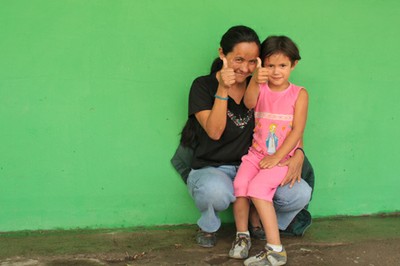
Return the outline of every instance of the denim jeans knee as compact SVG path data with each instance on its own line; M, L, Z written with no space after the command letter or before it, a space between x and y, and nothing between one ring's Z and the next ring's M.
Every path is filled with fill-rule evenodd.
M278 187L273 200L277 216L279 229L284 231L290 223L299 212L309 203L311 196L312 189L302 178L300 183L295 183L291 189L289 184L282 187Z
M190 194L194 200L196 207L200 210L201 216L197 223L202 230L208 232L214 232L218 230L221 224L218 212L226 210L235 199L233 187L233 180L236 174L237 167L233 166L222 166L218 167L207 167L199 169L195 169L190 172L187 183L188 189Z

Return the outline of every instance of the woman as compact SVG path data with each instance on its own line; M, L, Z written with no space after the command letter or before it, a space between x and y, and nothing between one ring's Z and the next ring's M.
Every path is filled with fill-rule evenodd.
M234 26L223 35L220 43L219 56L213 63L210 75L196 78L192 85L189 98L189 119L182 132L181 144L192 148L194 153L191 164L191 170L187 179L188 190L201 214L197 224L200 228L195 240L201 247L213 247L216 243L216 237L215 232L222 226L218 213L227 209L235 199L232 183L243 155L246 154L251 143L254 124L253 111L246 108L243 102L243 97L250 77L257 65L257 59L259 55L260 43L258 36L253 29L243 26ZM290 223L299 211L308 204L311 193L311 187L299 177L304 158L303 151L297 150L292 158L283 164L289 166L289 171L283 183L288 185L279 188L274 199L280 229L284 230ZM256 223L258 219L251 219Z

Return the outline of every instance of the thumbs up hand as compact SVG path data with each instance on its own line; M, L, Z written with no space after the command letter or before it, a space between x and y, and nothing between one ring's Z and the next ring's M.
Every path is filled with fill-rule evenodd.
M227 89L229 89L236 81L235 73L234 72L233 68L228 67L228 62L225 56L222 58L223 64L223 66L221 70L220 69L219 79L220 80L218 80L221 85Z
M256 82L260 84L265 83L268 81L269 72L267 68L262 67L262 62L260 58L258 56L257 58L257 67L253 75L255 79Z

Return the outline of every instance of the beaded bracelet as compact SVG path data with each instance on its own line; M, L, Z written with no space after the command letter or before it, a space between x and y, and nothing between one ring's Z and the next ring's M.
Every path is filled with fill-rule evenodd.
M229 100L229 97L223 97L219 96L216 94L215 93L214 97L221 100L227 100L225 101Z

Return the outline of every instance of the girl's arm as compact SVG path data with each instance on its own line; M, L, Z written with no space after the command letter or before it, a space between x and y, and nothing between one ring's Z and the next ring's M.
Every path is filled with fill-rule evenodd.
M255 70L247 88L244 97L244 102L245 106L249 109L253 109L256 106L260 90L259 88L259 84L268 82L268 72L266 68L262 68L261 65L261 59L257 58L258 63L257 66L256 70Z
M293 119L292 130L287 137L276 153L270 156L266 156L265 158L261 160L260 165L261 168L271 168L278 164L298 143L302 138L306 123L307 118L308 104L308 94L306 90L302 89L299 93L298 98L295 105L294 117Z
M251 109L255 108L259 94L260 90L259 88L259 84L255 81L256 77L254 75L251 79L247 88L244 95L244 102L245 106L249 109Z

